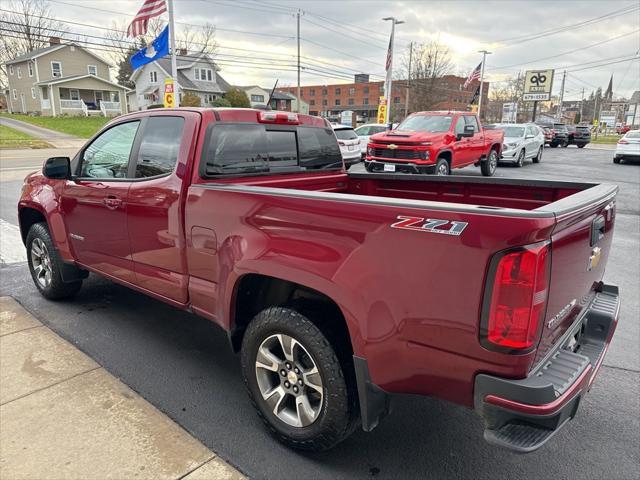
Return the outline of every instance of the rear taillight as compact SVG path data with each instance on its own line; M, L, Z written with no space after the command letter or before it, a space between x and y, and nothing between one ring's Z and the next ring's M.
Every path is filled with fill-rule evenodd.
M621 144L626 144L630 143L628 141L624 139L621 139L616 143Z
M340 146L344 146L346 145L344 141L340 141L339 139L338 143Z
M481 332L481 341L485 347L498 351L520 353L535 346L539 338L545 313L549 287L550 255L549 242L543 242L497 253L492 260L489 271L488 282L483 305Z

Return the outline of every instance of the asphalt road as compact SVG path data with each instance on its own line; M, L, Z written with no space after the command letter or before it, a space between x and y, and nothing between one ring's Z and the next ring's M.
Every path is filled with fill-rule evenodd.
M522 169L505 166L498 169L498 176L617 183L620 187L615 235L605 280L620 285L623 301L619 327L597 381L582 404L577 418L539 451L522 457L488 445L483 441L481 420L470 410L433 399L416 397L398 397L393 412L372 434L359 431L333 451L320 454L302 454L286 449L267 434L248 401L240 376L239 359L229 351L226 335L210 322L182 312L92 275L76 299L69 302L47 302L37 294L24 264L8 265L0 270L0 295L11 295L56 332L76 345L224 458L253 478L404 478L489 478L493 479L530 478L541 479L566 478L636 479L640 477L640 258L640 165L613 165L611 151L571 149L546 149L542 164L527 163ZM0 184L0 218L12 223L20 182L10 179ZM471 167L458 172L465 175L479 175L479 169Z

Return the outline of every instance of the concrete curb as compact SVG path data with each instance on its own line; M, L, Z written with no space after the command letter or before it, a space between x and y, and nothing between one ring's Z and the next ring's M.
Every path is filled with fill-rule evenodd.
M245 477L165 415L79 350L61 338L31 315L11 297L0 297L0 425L0 477L9 479L98 479L117 478L195 480L212 479L237 480Z
M16 119L5 117L0 117L0 125L4 125L27 134L38 139L45 141L56 148L80 148L86 141L86 140L67 134L24 122Z

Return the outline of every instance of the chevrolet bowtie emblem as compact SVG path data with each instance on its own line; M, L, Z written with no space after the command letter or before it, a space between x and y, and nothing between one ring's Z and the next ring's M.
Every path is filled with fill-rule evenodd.
M388 147L389 149L394 150L398 148L399 147L395 144L389 144Z

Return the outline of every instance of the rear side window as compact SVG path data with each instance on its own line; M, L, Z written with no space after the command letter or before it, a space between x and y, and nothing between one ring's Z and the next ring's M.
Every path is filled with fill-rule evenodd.
M184 124L184 118L180 117L166 117L150 117L145 126L140 145L136 168L135 177L140 178L151 177L166 174L172 172L177 162L180 145Z
M334 132L331 128L304 127L277 129L266 127L260 124L219 124L211 127L207 149L204 153L201 175L207 177L228 174L244 174L289 172L325 168L338 168L342 166L342 156Z
M339 146L332 130L327 128L298 127L298 138L300 154L300 166L303 170L342 167L342 158Z

